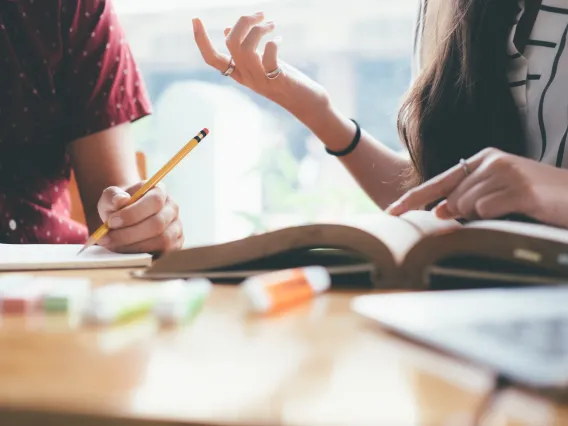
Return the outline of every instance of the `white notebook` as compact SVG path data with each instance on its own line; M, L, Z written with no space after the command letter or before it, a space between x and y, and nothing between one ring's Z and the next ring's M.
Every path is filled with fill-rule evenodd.
M70 269L124 268L135 267L146 267L151 265L152 259L151 254L121 254L111 252L99 246L93 246L87 249L79 255L76 255L83 246L77 245L23 244L19 245L5 244L0 244L0 271L29 270Z

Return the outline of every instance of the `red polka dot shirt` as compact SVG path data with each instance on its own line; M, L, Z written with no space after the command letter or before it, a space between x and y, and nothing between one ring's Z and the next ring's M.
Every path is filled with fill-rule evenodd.
M87 237L87 228L70 219L70 201L67 186L70 175L70 164L66 149L71 141L125 122L131 122L151 113L150 104L138 70L110 0L0 0L0 243L83 243Z

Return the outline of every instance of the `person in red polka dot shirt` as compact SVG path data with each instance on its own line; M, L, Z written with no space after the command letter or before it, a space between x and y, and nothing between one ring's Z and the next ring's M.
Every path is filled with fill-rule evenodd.
M0 0L0 243L84 243L90 233L108 218L112 231L99 243L113 251L161 253L182 247L183 229L178 217L178 207L159 187L151 191L131 206L123 208L129 197L140 185L133 144L129 137L129 124L151 113L151 106L140 75L110 0ZM70 197L67 189L71 168L75 173L87 221L88 228L70 219Z

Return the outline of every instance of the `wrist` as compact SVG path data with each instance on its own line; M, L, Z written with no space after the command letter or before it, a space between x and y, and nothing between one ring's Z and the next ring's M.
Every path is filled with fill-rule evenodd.
M357 127L354 122L337 111L333 106L328 104L324 107L317 110L312 109L310 113L303 116L295 116L312 131L314 135L323 142L328 150L337 152L345 150L353 140Z

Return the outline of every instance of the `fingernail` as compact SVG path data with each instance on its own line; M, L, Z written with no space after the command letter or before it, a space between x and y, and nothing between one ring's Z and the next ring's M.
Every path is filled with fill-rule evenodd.
M117 193L117 194L113 196L112 201L111 201L113 205L116 205L120 203L122 199L123 200L129 198L129 195L126 193Z
M119 228L121 225L122 227L123 222L122 218L119 216L115 216L111 218L108 223L111 228Z
M453 216L449 210L448 211L447 204L443 201L433 208L434 215L438 218L441 219L449 219L453 218Z
M194 33L196 33L199 31L200 23L199 18L196 17L192 19L192 28Z
M263 11L257 11L254 15L258 16L262 16L264 13Z
M397 201L397 202L392 203L389 207L388 205L387 210L386 208L385 212L390 214L393 210L396 210L399 206L400 208L401 203Z
M274 21L266 21L265 24L265 26L272 26L274 25Z
M439 219L445 220L446 219L450 219L452 216L445 210L441 208L435 208L434 211L434 215Z
M105 245L109 243L110 242L110 238L107 236L105 236L100 239L99 238L98 244L101 245Z

